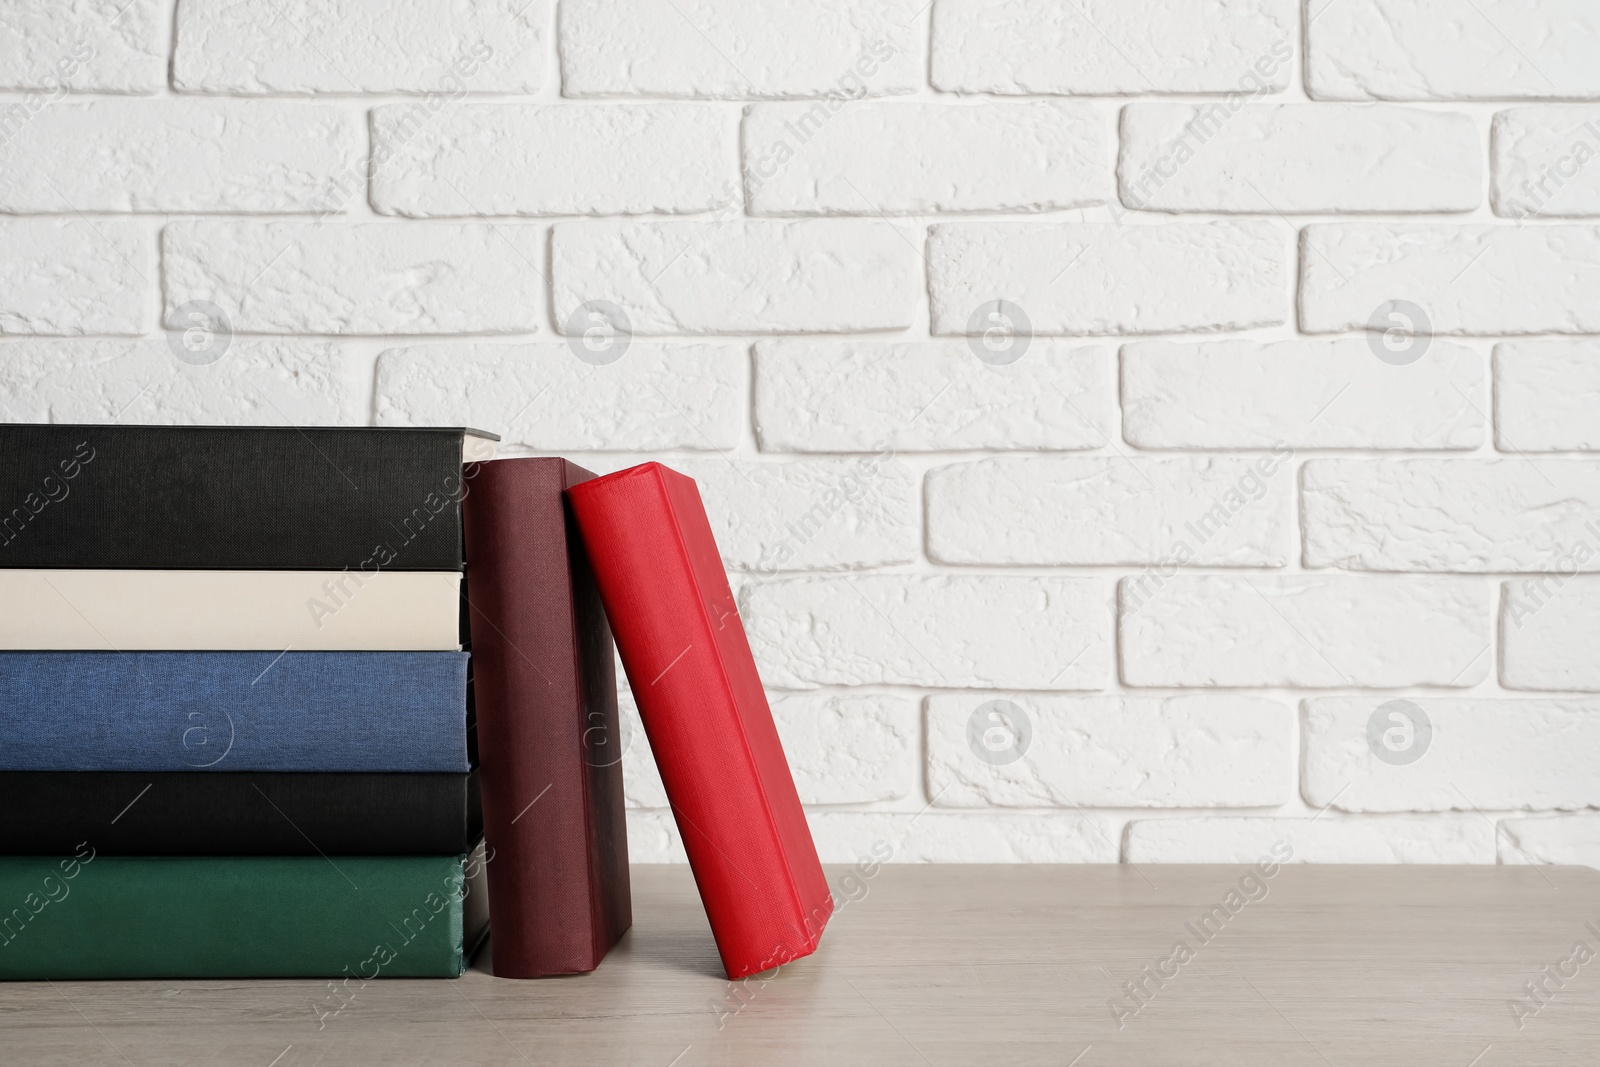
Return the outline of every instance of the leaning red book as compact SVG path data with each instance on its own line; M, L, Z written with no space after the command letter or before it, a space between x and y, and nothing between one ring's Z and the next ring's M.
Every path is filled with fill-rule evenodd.
M654 462L571 486L568 493L622 660L728 977L737 979L813 953L834 905L695 482Z

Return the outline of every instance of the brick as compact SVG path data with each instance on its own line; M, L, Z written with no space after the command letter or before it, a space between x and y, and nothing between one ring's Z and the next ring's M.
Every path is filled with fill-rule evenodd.
M1122 203L1143 210L1263 213L1400 212L1472 211L1481 203L1484 166L1477 123L1470 115L1392 106L1238 103L1230 100L1198 104L1129 104L1122 113L1118 176Z
M1583 333L1600 331L1600 306L1592 297L1600 283L1600 227L1572 225L1535 226L1357 223L1311 225L1303 231L1300 325L1308 333L1366 329L1393 301L1405 300L1421 308L1435 334Z
M638 95L732 99L839 97L913 93L921 86L924 74L919 20L920 0L773 0L759 4L741 0L698 0L680 5L668 0L563 0L558 9L563 94L569 97Z
M1252 697L1196 695L1165 698L1076 697L1011 695L1004 697L1027 717L1027 724L1000 723L1000 748L1018 747L1018 730L1029 729L1028 742L1014 760L997 762L987 749L973 747L971 733L989 728L986 708L996 693L934 695L927 698L927 787L938 805L948 807L1271 807L1290 801L1295 758L1293 713L1284 704Z
M1471 687L1485 678L1491 665L1489 588L1479 582L1461 579L1369 579L1317 576L1166 576L1153 571L1120 583L1120 648L1123 681L1134 686L1253 686L1390 688L1415 685Z
M1590 165L1600 151L1600 107L1570 105L1516 108L1495 114L1492 129L1492 203L1496 214L1519 219L1546 217L1591 217L1600 215L1600 167Z
M756 435L762 449L771 452L934 451L961 449L1071 450L1103 447L1111 440L1116 399L1111 349L1035 339L1017 361L1000 366L978 358L965 339L905 343L796 339L761 340L754 346Z
M126 0L111 7L93 0L10 0L0 31L0 91L43 90L49 94L19 102L34 116L52 100L59 100L62 92L156 92L165 88L172 8L163 0ZM0 108L0 124L9 124L12 108ZM0 136L9 136L7 125L0 125Z
M1376 358L1363 338L1322 341L1295 340L1264 343L1243 340L1197 343L1147 342L1124 345L1121 355L1123 434L1129 443L1144 449L1267 449L1280 444L1291 448L1436 449L1476 450L1485 440L1487 402L1484 360L1475 350L1436 341L1412 365L1398 366Z
M1309 0L1307 18L1306 88L1318 100L1463 100L1600 96L1600 71L1592 60L1600 44L1600 13L1583 0L1479 0L1461 5L1420 0Z
M1361 864L1417 863L1442 864L1493 864L1496 860L1494 825L1476 814L1467 816L1360 818L1303 818L1242 817L1135 820L1128 827L1127 861L1131 863L1254 863L1275 845L1293 854L1286 862Z
M217 339L228 346L214 363L199 365L178 358L165 340L20 340L0 345L0 421L36 423L111 423L222 425L357 425L366 423L370 382L366 363L333 343L297 340Z
M553 230L551 260L555 321L566 324L587 303L604 300L623 309L634 334L844 332L909 328L917 300L918 250L912 233L903 227L873 220L815 220L799 222L586 222L557 224Z
M342 209L347 187L358 191L365 180L364 135L354 115L325 105L280 101L103 99L85 103L58 103L44 110L8 142L0 142L0 212L298 212Z
M1110 662L1110 621L1105 606L1106 587L1097 579L1034 576L896 575L791 578L750 583L741 597L743 618L765 683L779 688L802 689L828 685L898 684L940 688L1095 689L1105 686Z
M1171 559L1187 565L1283 567L1292 559L1294 474L1282 455L1253 458L1191 457L1165 459L1114 457L997 458L936 468L926 478L929 556L936 562L958 564L1100 565L1154 563Z
M550 215L688 213L712 210L738 199L732 158L736 152L736 129L730 118L716 108L693 104L603 105L455 104L435 116L422 102L381 106L371 112L375 165L370 196L377 212L415 217L493 215Z
M168 325L177 325L176 309L187 301L206 300L220 307L235 331L265 333L379 334L532 332L538 329L541 305L542 230L536 227L481 224L417 226L391 223L326 225L308 222L189 221L168 223L162 241Z
M821 858L825 863L854 864L864 859L895 863L1113 863L1118 862L1117 829L1112 820L1063 812L986 814L950 813L934 811L920 813L878 812L812 812L807 817ZM848 900L850 888L862 883L870 893L870 882L840 883Z
M136 335L148 331L157 277L152 240L144 228L132 222L81 217L73 219L0 219L0 334L76 335L81 334Z
M1501 343L1494 348L1494 400L1496 448L1516 453L1550 451L1600 451L1600 421L1594 417L1600 409L1600 341L1537 340Z
M772 696L771 708L800 797L807 805L862 804L903 799L911 794L918 781L917 759L920 734L916 703L911 699L887 694L809 693ZM669 803L638 719L637 706L626 684L619 691L619 710L629 720L622 733L631 742L624 758L628 804L633 808L664 809Z
M921 528L916 475L903 463L883 454L845 459L815 459L784 463L743 461L725 458L674 463L673 468L697 480L725 563L733 569L766 573L802 570L849 569L910 563L920 558Z
M1507 582L1503 585L1501 605L1501 682L1508 689L1600 691L1600 659L1594 652L1600 645L1600 578L1573 577L1570 570L1551 569L1553 573ZM1573 556L1594 552L1600 544L1591 533L1574 546Z
M1541 809L1573 809L1600 805L1600 781L1592 771L1600 755L1600 700L1407 699L1426 716L1428 731L1418 731L1418 719L1410 709L1386 710L1387 696L1307 700L1304 715L1305 758L1304 793L1308 805L1357 812ZM1409 736L1394 735L1410 762L1390 763L1374 753L1368 730L1375 715L1385 731L1410 725Z
M774 698L771 709L803 803L809 804L855 804L904 799L918 784L917 763L920 733L915 700L886 694L798 694Z
M975 314L996 299L1020 306L1035 334L1107 334L1239 329L1282 324L1288 316L1287 232L1275 221L1251 220L1141 226L1091 223L1037 224L942 224L932 228L928 267L934 334L972 333Z
M1565 570L1600 571L1600 559L1569 560L1570 548L1581 540L1600 545L1600 462L1577 460L1412 459L1408 460L1316 460L1306 463L1301 478L1306 567L1337 567L1351 570L1489 572Z
M388 4L351 5L332 0L307 0L288 12L272 0L180 0L171 75L179 91L261 94L292 93L426 93L440 107L467 92L534 92L544 81L545 32L550 18L548 0L488 0L465 5L446 0L400 0Z
M808 813L809 826L821 860L831 864L849 864L895 862L925 863L1115 863L1119 859L1114 826L1107 820L1062 812L1042 813L975 814L823 811ZM630 859L635 863L687 862L680 837L669 813L630 811L627 816ZM860 891L871 892L870 880L855 867L837 876L841 900L858 899Z
M615 362L599 366L579 359L565 343L507 345L450 343L389 349L380 354L377 365L377 424L382 425L466 425L491 427L502 436L502 445L545 451L733 450L742 438L745 353L739 345L664 345L635 342Z
M1251 0L1204 8L1180 0L1130 0L1094 7L1092 18L1080 9L1042 0L935 0L932 45L932 82L942 91L1017 94L1245 93L1278 92L1287 88L1298 27L1296 5L1290 0Z
M1089 104L1057 101L997 102L978 106L898 103L852 103L831 114L825 102L757 105L748 108L743 127L743 170L750 213L758 215L844 214L863 215L990 211L1041 212L1103 203L1111 197L1109 114Z
M1503 864L1567 864L1600 867L1600 814L1591 813L1540 818L1505 819L1499 825L1499 861Z

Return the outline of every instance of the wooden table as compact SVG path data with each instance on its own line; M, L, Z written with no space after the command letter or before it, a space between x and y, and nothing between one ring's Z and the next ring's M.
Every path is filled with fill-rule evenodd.
M845 901L816 954L765 980L725 981L686 868L635 867L635 928L596 974L521 983L492 978L482 957L461 981L374 981L338 1014L318 1018L334 1004L317 981L33 983L0 985L0 1062L7 1064L241 1064L288 1067L322 1064L643 1065L908 1064L1344 1067L1359 1064L1476 1067L1600 1064L1600 958L1570 963L1577 941L1600 953L1600 871L1566 867L1283 867L1267 880L1234 866L905 866L862 873L830 867L830 880ZM1550 994L1531 1001L1523 984L1540 978Z

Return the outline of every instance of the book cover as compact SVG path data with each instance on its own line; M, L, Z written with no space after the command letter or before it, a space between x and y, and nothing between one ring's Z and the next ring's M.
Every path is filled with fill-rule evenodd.
M115 771L377 771L464 772L468 769L466 735L466 652L85 652L0 652L0 770Z
M0 439L0 567L185 569L459 571L462 567L460 505L463 461L492 455L495 436L461 428L283 427L230 427L2 424Z
M737 979L813 953L834 905L694 480L652 462L572 486L568 493L613 633L728 976Z
M494 926L493 970L497 976L523 978L592 971L631 923L624 798L612 641L588 562L566 509L562 491L593 475L561 459L509 458L478 465L465 506L467 583L473 653L474 693L486 844L494 859L486 874Z
M0 979L227 978L322 977L360 981L394 977L459 977L481 931L467 920L467 856L127 857L100 854L92 841L84 841L65 857L0 857Z
M375 650L456 651L461 645L460 573L381 571L370 574L319 571L0 569L0 650L233 650L308 651Z
M0 855L70 855L81 841L91 841L102 855L454 855L468 851L481 836L477 773L34 772L0 771Z

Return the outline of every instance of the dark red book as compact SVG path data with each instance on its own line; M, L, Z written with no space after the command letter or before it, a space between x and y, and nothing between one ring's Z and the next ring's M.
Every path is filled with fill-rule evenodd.
M695 482L654 462L572 486L568 492L624 666L729 979L760 972L813 952L834 906Z
M471 647L494 973L500 977L523 978L593 971L632 922L613 642L589 565L562 495L565 489L594 475L560 459L508 458L467 467L463 508Z

